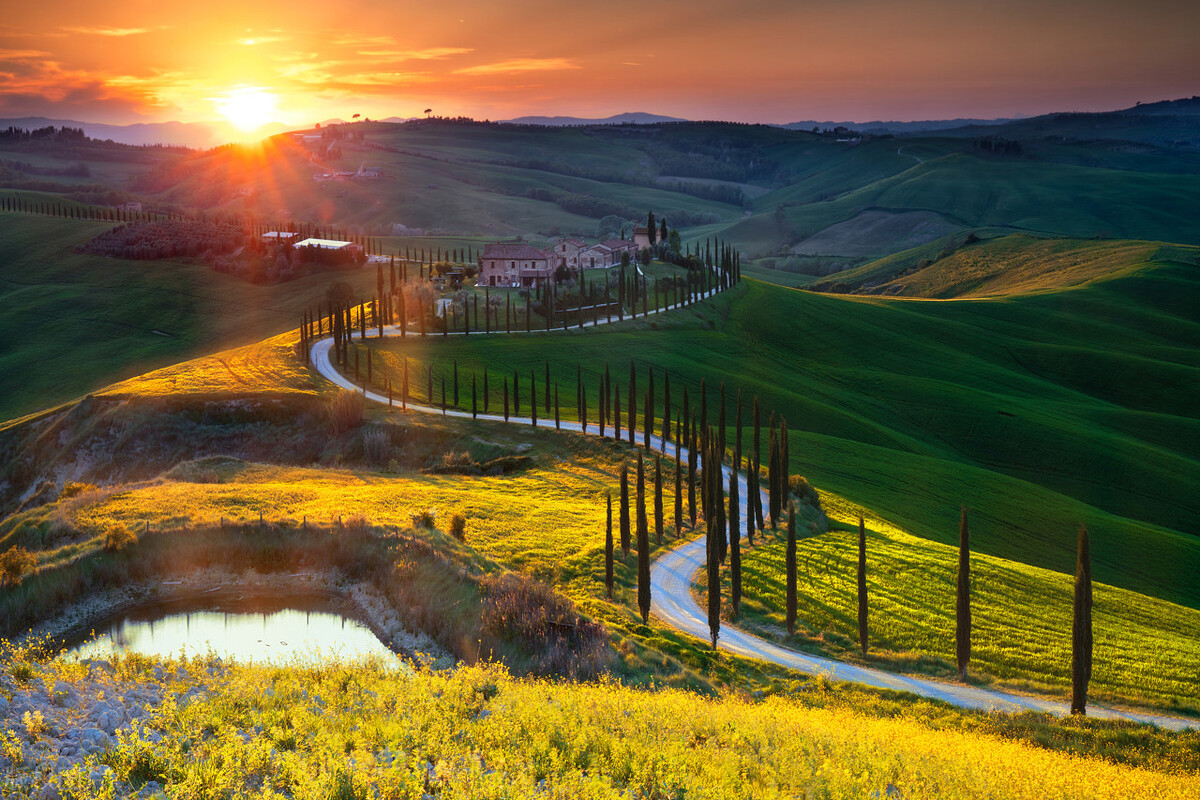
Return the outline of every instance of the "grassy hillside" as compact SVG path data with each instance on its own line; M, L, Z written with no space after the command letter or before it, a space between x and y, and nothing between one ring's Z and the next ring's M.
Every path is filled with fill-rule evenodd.
M800 527L797 551L798 585L797 634L786 636L785 533L766 531L758 546L743 551L742 623L770 639L777 637L798 648L897 671L936 674L947 680L956 680L954 599L958 550L953 546L914 537L866 511L868 534L869 657L864 660L859 649L857 619L857 527L853 508L835 496L825 495L823 505L841 525L817 537ZM1066 697L1070 692L1072 576L976 553L972 560L972 678L1015 689ZM1193 677L1200 668L1200 652L1193 635L1200 627L1200 612L1112 586L1096 585L1093 622L1095 634L1094 667L1088 696L1097 702L1132 702L1200 713L1200 700ZM723 575L724 593L729 598L729 575Z
M1200 248L1141 241L1044 238L1021 234L1003 234L993 229L985 229L969 234L956 234L814 281L813 288L823 291L859 291L875 294L943 299L996 297L1059 291L1153 267L1156 263L1173 259L1185 264L1200 261Z
M432 361L443 375L455 359L464 378L488 365L493 375L541 373L548 358L569 396L577 363L593 393L606 362L623 382L632 357L644 378L647 365L671 370L675 405L685 384L695 400L701 377L709 378L711 413L715 413L715 388L721 378L790 420L792 469L921 536L943 542L954 541L959 504L974 509L974 542L981 551L1058 571L1072 569L1075 527L1083 521L1093 529L1097 579L1192 607L1200 603L1197 485L1200 481L1200 432L1191 414L1191 391L1200 375L1196 352L1200 285L1193 267L1165 261L1153 270L1071 291L991 302L941 303L846 299L791 291L752 282L707 309L600 331L508 340L478 336L383 344L394 370L405 353L414 369L413 390L424 393L421 364Z
M324 301L326 288L333 280L348 280L366 293L374 291L374 270L311 276L279 285L255 285L215 271L200 261L129 261L76 254L73 249L107 228L108 224L0 212L0 299L5 310L0 316L0 335L7 344L0 352L0 419L8 419L68 400L122 378L200 354L257 341L297 325L300 309Z

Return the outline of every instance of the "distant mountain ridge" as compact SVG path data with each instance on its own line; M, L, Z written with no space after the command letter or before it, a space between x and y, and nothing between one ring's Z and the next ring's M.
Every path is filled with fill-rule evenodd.
M892 134L914 134L958 128L975 125L1000 125L1015 121L1019 118L976 119L968 118L961 118L952 120L894 121L851 122L817 121L812 120L793 122L778 126L786 129L808 131L817 128L821 130L834 129L841 127L864 133L877 135Z
M205 149L227 143L233 140L227 133L229 125L219 122L198 122L188 123L176 121L119 125L40 117L0 118L0 129L14 127L31 130L49 126L60 127L81 128L91 139L108 140L131 145L169 145ZM293 127L280 123L268 123L261 128L263 137L289 130Z
M654 124L666 122L684 122L689 120L676 117L640 112L627 112L603 118L582 118L570 116L525 116L503 121L507 123L552 126L574 126L620 124Z

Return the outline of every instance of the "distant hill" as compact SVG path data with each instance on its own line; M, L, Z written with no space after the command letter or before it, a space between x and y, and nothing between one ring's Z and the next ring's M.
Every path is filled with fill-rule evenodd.
M1009 139L1058 139L1062 141L1111 141L1171 148L1175 150L1200 151L1200 96L1143 104L1110 112L1069 112L1055 113L1019 120L967 125L941 130L938 135L961 137L999 136Z
M154 145L159 144L204 149L231 142L228 125L220 122L203 122L187 123L175 121L156 123L142 123L127 125L115 125L39 117L18 118L0 119L0 130L12 127L32 130L49 126L59 127L82 128L87 136L94 139L108 140L131 145ZM268 123L261 130L263 136L275 135L290 128L282 123Z
M786 129L810 131L814 128L821 130L831 130L842 127L859 132L877 135L913 135L977 125L997 125L1015 121L1015 118L981 119L960 118L949 120L900 121L840 122L811 120L794 122L779 126Z
M667 122L682 122L687 120L680 118L641 112L628 112L604 118L583 118L568 116L525 116L505 121L516 124L556 126L574 126L616 124L639 124L643 125Z

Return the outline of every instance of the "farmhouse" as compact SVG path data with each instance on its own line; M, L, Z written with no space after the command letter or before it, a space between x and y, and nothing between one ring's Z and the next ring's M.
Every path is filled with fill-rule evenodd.
M313 238L308 238L294 244L297 248L306 247L313 247L325 250L344 250L357 247L354 242Z
M634 227L632 239L636 250L645 247L650 247L649 231L646 225L639 224Z
M479 285L488 286L530 286L550 278L553 273L552 262L554 254L523 243L509 244L503 243L487 244L480 259Z
M579 255L587 246L583 240L575 238L563 238L554 246L553 250L555 259L554 263L556 267L564 266L577 271L580 267Z
M299 234L287 231L270 231L262 234L261 238L265 241L278 243L289 242L293 241Z

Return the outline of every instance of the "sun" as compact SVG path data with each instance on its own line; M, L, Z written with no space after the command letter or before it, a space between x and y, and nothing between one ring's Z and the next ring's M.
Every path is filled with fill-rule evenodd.
M242 86L226 91L214 100L217 111L235 127L244 132L252 132L271 121L276 111L278 96L260 87Z

